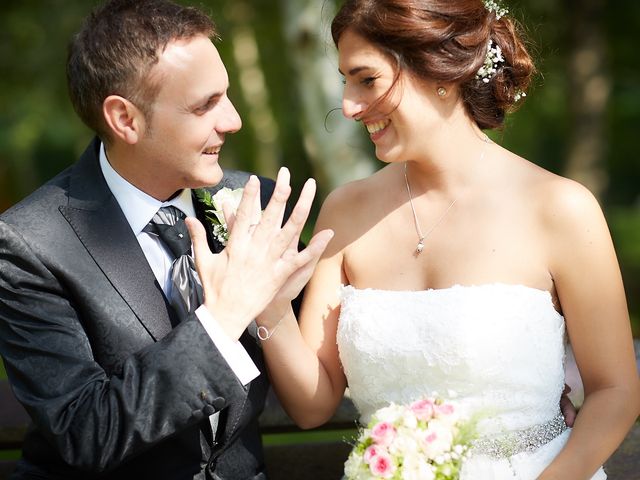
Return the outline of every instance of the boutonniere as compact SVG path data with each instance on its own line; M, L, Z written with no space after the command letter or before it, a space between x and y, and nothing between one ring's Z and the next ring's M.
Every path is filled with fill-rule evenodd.
M232 205L234 212L237 208L243 195L243 188L231 189L226 187L221 189L213 195L207 190L202 188L194 190L196 197L205 207L204 211L206 219L210 225L211 231L215 239L225 247L228 241L229 233L223 211L223 204L228 202Z

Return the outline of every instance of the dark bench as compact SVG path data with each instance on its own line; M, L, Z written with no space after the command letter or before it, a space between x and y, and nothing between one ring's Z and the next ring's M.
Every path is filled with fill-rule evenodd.
M271 480L323 480L340 479L342 472L342 465L350 450L350 445L343 440L354 427L355 409L347 397L333 419L320 431L328 433L329 440L311 439L298 444L279 444L268 440L277 439L279 435L299 431L283 411L274 396L270 395L261 422L266 441L265 450L266 460ZM18 450L28 423L28 416L14 398L6 380L2 380L0 384L0 451ZM623 444L607 463L606 468L610 480L640 480L640 423L636 423ZM16 460L1 460L0 465L0 480L6 479L14 467ZM304 440L306 432L300 434Z

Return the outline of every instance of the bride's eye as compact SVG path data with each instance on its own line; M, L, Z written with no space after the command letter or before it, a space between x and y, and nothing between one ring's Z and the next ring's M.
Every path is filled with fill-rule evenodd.
M368 87L370 87L374 85L375 81L378 77L370 76L362 79L361 82L364 85Z

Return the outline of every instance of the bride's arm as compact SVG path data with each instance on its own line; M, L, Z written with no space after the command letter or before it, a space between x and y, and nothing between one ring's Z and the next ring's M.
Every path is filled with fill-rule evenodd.
M584 386L585 399L576 419L571 435L565 447L539 478L544 480L590 478L620 444L640 412L640 384L636 365L629 319L620 271L606 222L596 201L587 190L573 182L563 179L545 199L545 230L548 234L551 272L566 322L568 334Z
M309 283L306 287L298 325L290 304L291 295L284 295L277 299L256 319L259 325L272 326L269 330L275 333L262 343L271 381L279 400L290 417L302 428L310 428L323 424L332 416L342 399L346 386L346 381L340 364L336 342L336 335L339 311L339 291L341 284L347 283L342 266L344 238L341 218L344 214L334 192L325 202L320 213L315 230L319 231L329 228L335 231L335 235L318 264Z

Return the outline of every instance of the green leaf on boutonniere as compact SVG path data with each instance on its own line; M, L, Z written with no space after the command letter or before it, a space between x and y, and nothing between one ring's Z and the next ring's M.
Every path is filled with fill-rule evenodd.
M229 234L223 211L222 205L227 202L231 203L234 211L239 204L242 197L243 188L233 189L225 188L220 189L214 196L207 190L202 188L194 190L196 197L205 207L205 217L209 224L213 235L224 247L227 243Z

